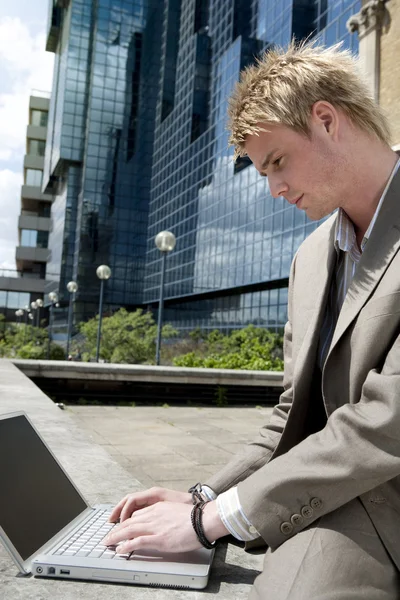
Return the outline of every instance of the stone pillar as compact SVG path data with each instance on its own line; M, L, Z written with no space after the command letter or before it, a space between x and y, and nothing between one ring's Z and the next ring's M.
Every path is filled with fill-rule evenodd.
M381 35L380 85L379 101L381 106L385 112L389 119L391 128L393 149L400 152L400 0L390 0L386 6L387 12L384 22Z
M351 33L358 32L359 38L359 51L360 63L365 73L366 78L374 98L377 102L379 101L380 75L380 43L382 24L385 12L385 6L386 0L370 0L363 5L361 11L350 18L347 23L347 28Z

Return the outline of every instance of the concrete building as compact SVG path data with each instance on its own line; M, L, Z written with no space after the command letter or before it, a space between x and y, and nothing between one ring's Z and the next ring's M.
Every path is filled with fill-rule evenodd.
M400 66L398 58L400 54L400 0L364 0L360 11L351 17L348 23L348 30L359 37L359 51L361 60L372 91L376 99L385 111L390 121L392 133L392 143L395 150L400 153Z
M43 194L41 190L47 129L48 114L50 101L49 94L42 92L33 92L29 99L29 118L26 134L26 152L23 159L23 184L21 188L21 210L18 222L18 243L15 254L16 266L16 271L3 271L0 276L0 309L6 317L7 321L16 320L15 311L30 306L31 302L44 297L47 265L50 258L50 251L48 247L48 238L51 227L51 206L53 198L51 194Z

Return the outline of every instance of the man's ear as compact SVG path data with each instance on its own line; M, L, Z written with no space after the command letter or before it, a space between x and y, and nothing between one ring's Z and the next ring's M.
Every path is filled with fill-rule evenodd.
M324 101L316 101L312 107L311 112L311 117L315 125L322 126L329 135L334 139L337 137L339 125L339 117L338 113L336 109L331 103Z

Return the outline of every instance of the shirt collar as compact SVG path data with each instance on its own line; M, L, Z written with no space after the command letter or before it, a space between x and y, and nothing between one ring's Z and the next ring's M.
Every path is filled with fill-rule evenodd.
M353 260L358 260L361 254L356 242L356 237L353 223L345 211L341 208L339 208L335 231L335 247L337 252L341 251L349 252ZM392 171L388 181L382 194L372 219L361 243L361 252L363 251L372 231L381 208L388 189L400 165L400 159L398 159Z

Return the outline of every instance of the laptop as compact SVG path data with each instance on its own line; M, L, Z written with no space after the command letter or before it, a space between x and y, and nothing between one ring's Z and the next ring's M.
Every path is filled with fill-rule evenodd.
M214 552L203 548L192 552L177 554L173 553L163 554L151 551L135 552L128 555L117 555L114 548L107 548L101 544L104 537L115 525L107 522L113 505L89 506L24 412L0 415L0 479L2 483L0 498L0 538L22 573L31 573L35 576L68 579L78 579L168 587L203 589L207 584Z

